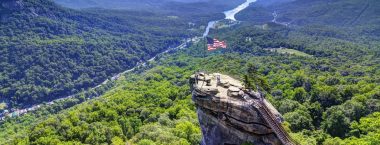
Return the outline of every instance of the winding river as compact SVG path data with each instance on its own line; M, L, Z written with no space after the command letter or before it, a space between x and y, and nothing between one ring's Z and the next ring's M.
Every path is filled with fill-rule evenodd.
M225 19L227 19L231 20L236 21L235 16L236 14L245 9L248 7L249 7L250 4L255 2L258 0L247 0L246 2L231 10L227 11L224 12L224 13L226 17Z
M106 80L102 83L95 87L88 89L87 91L93 90L102 86L105 85L111 81L114 81L118 79L123 75L127 73L131 72L138 68L145 66L147 62L150 62L155 60L155 58L161 55L177 50L183 49L187 47L189 43L196 43L200 41L202 37L197 36L190 39L185 39L182 44L178 46L173 48L169 48L163 52L160 53L156 55L147 61L142 63L137 64L136 66L130 69L118 74L114 76L109 80L108 79ZM227 20L236 21L235 16L236 14L245 9L252 3L256 2L258 0L247 0L244 3L231 10L226 11L224 12L226 21ZM33 107L21 109L11 112L6 116L10 117L14 117L22 115L33 111L41 107L43 105L41 104L39 105L34 105ZM217 20L215 21L210 21L207 26L204 33L203 34L203 38L207 36L208 36L209 33L211 28L213 28L216 23L221 20ZM58 99L48 102L47 105L50 105L55 103L53 102L57 102L72 98L76 95L69 95L71 96L62 97ZM4 115L0 115L0 121L4 120Z
M247 1L242 4L231 10L226 11L222 12L225 14L225 18L224 19L233 21L237 21L235 17L236 14L247 8L248 8L251 3L257 2L257 0L245 0ZM209 33L211 28L214 28L215 24L219 21L221 20L217 20L215 21L211 21L209 22L203 35L203 37L206 37Z

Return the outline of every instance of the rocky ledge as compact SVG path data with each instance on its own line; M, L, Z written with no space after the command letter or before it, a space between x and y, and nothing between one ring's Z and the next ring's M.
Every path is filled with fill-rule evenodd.
M256 145L281 145L279 144L291 145L295 144L281 126L283 119L281 115L260 93L245 89L242 83L226 75L218 74L213 74L197 73L191 76L190 81L191 90L193 94L192 98L197 107L197 112L203 136L201 144L204 145L238 145L246 143L250 143Z

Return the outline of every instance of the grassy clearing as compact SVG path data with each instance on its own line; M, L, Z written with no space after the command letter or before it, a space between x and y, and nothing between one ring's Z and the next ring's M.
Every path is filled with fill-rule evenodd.
M0 110L3 110L6 106L6 104L4 103L0 103Z
M281 49L271 49L271 51L283 54L290 54L299 56L308 57L313 57L313 56L303 52L297 50L284 48L279 48Z

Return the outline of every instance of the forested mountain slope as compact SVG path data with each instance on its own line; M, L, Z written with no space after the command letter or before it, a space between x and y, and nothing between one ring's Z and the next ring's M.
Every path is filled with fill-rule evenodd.
M189 26L187 21L181 18L173 18L146 12L97 10L77 11L61 7L49 0L7 0L1 1L0 46L0 97L0 101L7 101L10 107L26 105L37 103L78 92L83 89L97 85L109 77L135 65L140 61L148 59L156 54L179 44L182 39L198 34L198 30Z
M203 43L196 44L189 48L163 57L151 63L146 67L126 75L124 80L119 81L118 86L99 99L82 104L44 120L36 120L34 125L22 129L10 140L14 143L19 142L35 144L79 143L88 144L114 143L157 144L199 144L201 137L194 106L191 102L187 79L194 71L203 70L210 72L219 72L239 78L243 78L248 69L256 69L258 75L266 80L270 90L266 93L267 97L285 117L287 129L292 132L292 137L302 144L375 144L380 141L377 135L379 131L376 127L380 109L379 89L380 78L379 59L375 55L379 50L365 49L367 45L348 41L328 38L322 39L318 36L310 35L301 31L295 31L296 35L286 35L291 31L285 27L266 29L259 27L243 25L232 30L225 29L212 34L230 43L229 49L212 52L207 52L205 57ZM272 52L264 48L276 48L280 44L292 49L303 48L298 50L312 54L309 56L302 56ZM15 120L10 120L2 125L3 127L13 125L19 128ZM12 134L12 130L4 129L4 133ZM299 43L298 34L303 37ZM337 53L329 55L330 51ZM313 43L306 43L313 39ZM28 116L22 117L27 120Z
M324 24L342 26L354 25L363 24L374 24L378 22L380 18L377 16L377 12L379 12L379 7L380 3L375 0L311 0L294 0L290 1L272 0L274 2L269 2L262 0L257 3L258 4L253 5L243 13L240 14L241 18L255 18L247 15L252 14L254 10L259 11L254 7L260 7L265 8L269 13L265 16L272 16L272 12L276 11L278 14L278 20L291 22L297 25L316 24Z
M366 37L369 39L374 39L379 40L380 32L380 18L378 14L380 11L380 2L376 0L301 0L295 0L286 2L279 0L273 0L269 2L263 0L260 1L243 12L237 15L238 18L242 20L258 23L265 23L274 20L273 12L277 14L276 22L287 24L291 27L308 26L308 28L314 29L313 33L325 33L325 35L334 35L334 33L344 33L348 34L345 38L352 38L351 35L358 38L362 37Z
M94 8L94 7L110 9L118 9L141 10L146 10L158 12L170 12L185 13L189 13L190 10L193 14L207 11L208 12L220 12L224 10L230 9L244 2L244 0L232 0L228 1L222 0L111 0L113 1L105 0L53 0L57 3L67 7L74 8ZM193 11L197 9L199 11ZM171 9L166 9L169 8Z
M348 26L370 24L374 24L379 23L380 19L377 15L379 11L380 2L375 0L337 0L333 1L325 0L298 0L293 2L282 5L273 6L272 9L277 10L280 16L279 20L284 21L288 19L292 21L296 24L330 24L338 26Z
M198 24L207 24L211 20L223 19L223 14L222 12L233 8L239 5L246 0L233 0L229 1L223 0L111 0L113 1L105 0L55 0L55 2L63 6L71 8L89 9L94 8L114 9L123 10L148 11L157 14L179 17L185 19L190 22Z

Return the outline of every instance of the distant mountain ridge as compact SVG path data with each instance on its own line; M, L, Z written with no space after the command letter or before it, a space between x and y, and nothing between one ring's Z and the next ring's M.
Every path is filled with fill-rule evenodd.
M302 27L307 26L307 28L314 27L316 33L326 33L326 35L334 35L337 27L345 29L342 33L352 33L346 35L358 34L367 36L372 35L371 39L378 38L380 35L380 18L378 14L380 11L380 1L376 0L287 0L289 1L273 0L268 1L260 0L256 4L252 5L244 11L235 16L240 20L252 22L258 24L263 24L272 22L274 19L274 13L276 13L276 23L288 24L291 27ZM322 32L329 28L331 32Z
M161 11L164 10L171 10L169 9L163 9L163 7L167 7L171 5L186 4L201 4L206 6L213 7L212 4L216 6L218 6L218 8L222 8L235 6L245 1L243 0L233 0L229 1L223 0L111 0L113 1L105 0L56 0L54 1L66 7L67 7L79 9L84 8L93 8L95 7L109 9L120 9L143 10L157 10ZM185 11L187 10L182 10Z
M380 12L380 1L374 0L288 0L284 1L280 0L272 0L268 1L260 0L257 4L252 6L244 13L240 14L241 17L248 18L252 18L255 16L248 16L248 14L259 13L257 12L265 11L267 12L259 14L264 15L267 17L272 18L272 14L275 10L277 12L279 21L284 21L291 22L298 25L317 24L324 24L340 26L344 25L345 26L365 24L378 24L380 20L376 12Z

